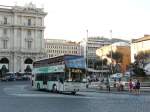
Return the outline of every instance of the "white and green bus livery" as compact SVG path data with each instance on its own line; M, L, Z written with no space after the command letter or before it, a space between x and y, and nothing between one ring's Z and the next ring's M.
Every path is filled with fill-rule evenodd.
M86 88L86 78L85 69L86 65L85 64L85 60L83 56L71 55L62 55L64 56L59 56L57 57L40 60L33 63L33 75L32 86L37 89L45 89L49 91L56 92L70 92L74 94L78 91Z

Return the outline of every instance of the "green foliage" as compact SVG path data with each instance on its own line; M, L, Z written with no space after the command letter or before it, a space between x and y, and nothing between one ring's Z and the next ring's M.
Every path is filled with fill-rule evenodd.
M116 60L117 63L121 63L123 60L123 54L122 53L117 51L118 52L112 52L112 59ZM107 53L107 57L111 58L111 53L110 51L108 55Z
M9 71L4 64L1 69L2 72L5 73Z
M149 58L150 56L150 50L145 50L147 51L142 51L138 52L138 53L135 57L135 58L137 61L142 60L146 58Z
M5 73L9 72L9 71L4 64L1 69L1 75L2 77Z
M25 72L32 72L32 71L29 65L28 64L25 70Z
M133 71L136 75L138 77L145 77L146 76L144 70L140 68L137 67L133 69Z
M146 76L144 70L145 69L140 68L139 65L140 63L144 64L144 60L149 58L150 56L150 50L145 50L147 51L142 51L138 52L138 53L135 57L135 61L132 67L133 67L133 69L134 73L138 76Z

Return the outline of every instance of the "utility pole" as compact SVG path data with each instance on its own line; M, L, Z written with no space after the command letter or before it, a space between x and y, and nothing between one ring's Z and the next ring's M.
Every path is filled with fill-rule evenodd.
M112 42L113 44L112 39L112 30L110 30L110 34L111 42L111 75L112 73Z
M88 30L87 28L86 33L87 33L86 38L86 76L88 73Z
M111 71L110 69L111 72L108 76L108 80L107 78L108 82L108 86L107 84L108 90L110 93L110 84L109 79L111 74L112 76L112 30L110 30L110 34L111 42L111 69L110 67Z
M102 55L102 78L103 76L103 48L101 49Z

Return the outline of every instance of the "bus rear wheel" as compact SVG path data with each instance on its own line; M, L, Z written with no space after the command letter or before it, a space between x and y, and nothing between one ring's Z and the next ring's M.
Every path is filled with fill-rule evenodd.
M37 89L40 90L40 85L41 84L37 83Z

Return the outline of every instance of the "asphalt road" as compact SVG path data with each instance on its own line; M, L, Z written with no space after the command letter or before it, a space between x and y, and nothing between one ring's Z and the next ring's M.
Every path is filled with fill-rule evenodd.
M86 92L80 92L76 95L60 94L56 94L43 91L38 91L34 90L30 87L30 83L29 81L25 81L23 82L20 81L16 82L0 82L0 112L149 112L150 108L149 103L150 105L150 96L149 94L145 95L139 95L139 96L131 94L118 94L106 93Z

